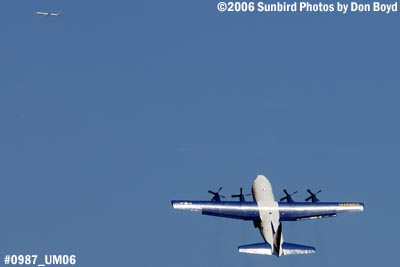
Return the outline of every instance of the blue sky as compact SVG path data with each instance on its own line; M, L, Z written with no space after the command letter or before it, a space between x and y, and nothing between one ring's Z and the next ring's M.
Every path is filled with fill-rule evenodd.
M396 245L399 238L397 196L399 185L399 70L399 14L387 15L289 14L281 15L217 13L215 1L44 1L17 1L5 0L0 2L0 30L2 34L0 45L0 166L2 219L0 252L19 254L77 254L77 266L259 266L263 265L286 266L373 266L396 261ZM251 223L203 216L171 210L170 199L208 199L207 190L223 186L223 194L230 195L243 186L248 193L253 179L258 172L266 175L272 182L276 198L281 197L283 188L300 191L294 199L306 198L305 189L322 189L319 199L326 201L361 201L367 205L364 214L345 214L336 218L284 224L285 241L316 246L316 255L281 258L243 255L237 252L237 245L261 242L261 237ZM63 11L58 18L37 17L34 12L39 10Z

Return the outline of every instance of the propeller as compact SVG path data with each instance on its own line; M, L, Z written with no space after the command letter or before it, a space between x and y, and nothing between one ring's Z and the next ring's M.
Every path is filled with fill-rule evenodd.
M283 193L284 192L286 196L281 198L280 201L285 201L286 199L288 203L292 203L294 202L292 198L292 194L293 195L297 193L297 191L293 192L294 193L289 194L286 189L283 189Z
M323 190L319 190L318 192L314 193L309 189L307 189L307 192L311 195L305 199L305 201L309 201L310 200L314 203L321 201L315 196L318 194Z
M241 202L245 202L245 196L249 196L252 194L243 194L243 189L241 186L240 190L240 194L235 194L230 196L233 198L239 198L240 203Z
M225 198L225 196L220 195L220 190L221 192L222 188L221 186L217 192L216 192L209 190L208 189L208 193L212 194L213 196L211 200L212 201L216 202L220 202L221 200L221 198Z

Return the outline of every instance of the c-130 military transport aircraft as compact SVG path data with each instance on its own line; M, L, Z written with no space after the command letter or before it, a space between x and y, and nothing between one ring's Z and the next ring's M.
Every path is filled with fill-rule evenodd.
M240 194L236 195L232 195L232 197L238 197L240 201L220 201L224 196L219 195L222 187L216 192L209 190L209 193L213 194L213 198L209 201L172 200L171 202L174 209L200 212L204 215L214 216L253 221L255 227L259 228L261 234L265 242L255 244L239 246L239 252L254 254L273 255L280 256L284 255L305 254L315 253L315 247L283 242L282 229L282 221L295 221L307 219L315 219L335 216L339 213L346 212L360 212L364 210L364 204L355 202L320 202L316 196L321 190L315 193L308 189L309 197L304 200L307 202L294 202L291 196L296 192L290 194L284 189L286 196L280 199L280 202L275 201L271 185L268 179L263 175L257 175L252 186L252 193L254 202L246 202L241 187Z

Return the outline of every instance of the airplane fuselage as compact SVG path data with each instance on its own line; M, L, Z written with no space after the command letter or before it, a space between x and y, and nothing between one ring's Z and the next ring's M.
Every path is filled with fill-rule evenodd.
M282 247L283 239L281 228L279 205L275 200L270 182L262 175L258 175L254 181L252 186L252 190L253 198L256 203L258 210L259 218L255 226L258 227L263 238L271 247L272 254L280 256L282 252L281 247Z

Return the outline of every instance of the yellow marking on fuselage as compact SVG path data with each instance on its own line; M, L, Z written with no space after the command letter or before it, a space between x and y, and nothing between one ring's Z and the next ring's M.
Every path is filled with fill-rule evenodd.
M360 204L358 203L339 203L339 206L360 206Z

